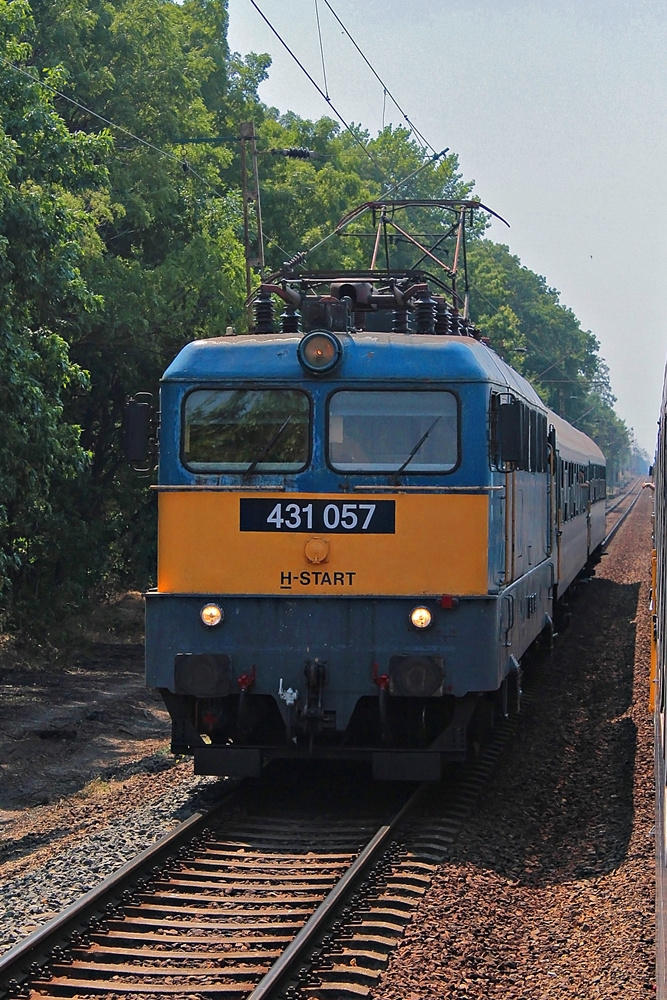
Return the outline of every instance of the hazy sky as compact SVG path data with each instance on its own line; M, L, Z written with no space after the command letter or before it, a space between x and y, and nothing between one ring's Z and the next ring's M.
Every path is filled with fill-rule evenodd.
M662 0L530 0L330 0L332 6L400 105L434 148L457 152L464 178L474 180L477 196L511 223L511 230L496 223L489 233L561 292L561 300L600 341L600 353L610 367L617 412L634 430L639 444L652 455L667 347L667 139L664 126L667 101L667 4ZM332 112L247 0L229 0L231 49L240 52L269 52L274 62L259 95L268 104L313 119ZM334 20L324 1L318 0L329 95L342 116L376 133L383 123L384 91ZM259 6L322 87L323 80L314 0L257 0ZM401 116L387 99L384 121L400 124Z

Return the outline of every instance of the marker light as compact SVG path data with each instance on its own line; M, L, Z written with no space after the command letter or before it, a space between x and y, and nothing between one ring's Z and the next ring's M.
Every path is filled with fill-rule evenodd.
M219 625L224 618L224 614L221 608L217 605L213 603L208 603L200 610L200 617L205 626L212 627Z
M410 620L412 625L417 629L422 630L428 628L432 622L432 613L427 607L420 606L413 609L410 614Z
M300 364L307 370L317 374L329 371L338 363L342 354L342 345L336 336L329 332L321 331L314 331L301 339L297 349L297 354Z

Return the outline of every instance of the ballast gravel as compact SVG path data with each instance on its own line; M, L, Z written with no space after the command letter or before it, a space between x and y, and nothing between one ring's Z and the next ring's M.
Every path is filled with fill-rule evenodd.
M150 788L151 801L126 811L110 821L97 817L102 826L67 849L46 852L42 862L0 882L0 953L6 950L55 916L80 897L194 813L209 808L219 791L221 783L219 779L192 776L192 762L174 766L161 752L125 768L130 773L155 776ZM122 783L117 786L118 795L123 795Z
M646 490L588 584L582 585L571 603L571 625L559 638L550 661L539 669L534 697L474 809L416 911L381 980L371 994L373 1000L581 1000L626 1000L655 994L653 720L649 712L651 499Z

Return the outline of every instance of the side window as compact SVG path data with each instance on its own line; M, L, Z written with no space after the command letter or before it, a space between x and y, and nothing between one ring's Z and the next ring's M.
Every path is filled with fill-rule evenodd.
M539 414L538 423L538 429L539 439L538 443L539 459L539 463L538 472L548 472L548 427L546 414Z
M504 398L497 394L492 394L490 412L492 452L492 458L499 467L508 467L535 473L547 471L548 460L547 439L547 416L514 397Z

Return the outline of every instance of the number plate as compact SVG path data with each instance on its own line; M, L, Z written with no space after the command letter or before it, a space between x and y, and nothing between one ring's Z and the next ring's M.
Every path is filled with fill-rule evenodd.
M268 498L240 499L240 531L275 532L360 533L364 534L395 533L395 501L382 500L353 502L333 500L288 501Z

